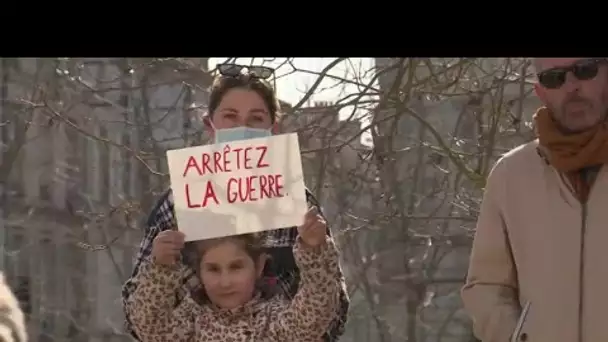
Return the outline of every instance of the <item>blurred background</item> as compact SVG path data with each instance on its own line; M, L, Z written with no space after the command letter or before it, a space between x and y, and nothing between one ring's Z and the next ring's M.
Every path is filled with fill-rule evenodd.
M510 149L533 138L530 120L539 103L532 93L532 68L525 58L249 58L0 58L0 265L26 313L31 341L131 341L124 331L120 288L131 272L147 214L161 193L169 188L165 151L207 142L200 115L206 111L209 89L216 64L228 61L248 65L267 65L276 69L273 81L283 108L282 130L298 132L307 185L320 199L340 248L352 305L343 342L473 342L469 318L462 312L459 290L464 281L475 222L486 176L496 159Z

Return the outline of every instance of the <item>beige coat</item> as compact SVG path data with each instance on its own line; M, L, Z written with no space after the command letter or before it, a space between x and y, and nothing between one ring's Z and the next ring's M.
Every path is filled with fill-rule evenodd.
M529 302L529 311L522 323L516 341L543 342L608 342L608 168L604 167L599 172L586 205L581 205L572 194L558 173L539 156L536 141L516 148L500 159L490 174L479 217L466 284L462 292L465 308L472 317L476 336L484 342L508 342L515 329L523 307Z
M15 296L6 282L2 273L0 273L0 341L5 342L27 342L27 334L25 326L25 318L23 313Z
M299 237L294 247L294 256L302 277L298 292L290 302L277 297L269 300L255 298L242 307L231 310L221 310L209 304L200 305L188 296L175 308L175 294L180 286L180 270L151 262L145 263L135 279L139 284L127 303L126 309L132 319L135 330L142 342L221 342L225 341L286 342L316 342L321 341L339 307L339 294L344 285L339 279L339 257L333 241L327 236L327 244L314 250L302 246Z

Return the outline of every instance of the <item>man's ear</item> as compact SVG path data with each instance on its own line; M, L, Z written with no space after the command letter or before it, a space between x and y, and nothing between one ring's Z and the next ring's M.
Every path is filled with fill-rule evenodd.
M209 114L205 114L207 115L203 116L203 122L204 130L208 132L211 137L213 138L215 133L211 121L211 117Z
M266 263L270 258L270 256L266 253L262 253L258 258L257 262L256 263L256 274L258 278L261 278L263 274L263 273Z
M534 89L537 96L541 101L541 102L546 103L546 89L539 84L540 83L535 83L534 85Z

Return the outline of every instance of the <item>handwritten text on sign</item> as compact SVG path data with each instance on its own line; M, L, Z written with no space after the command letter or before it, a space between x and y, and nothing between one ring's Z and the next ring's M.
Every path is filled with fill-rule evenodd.
M253 139L228 143L187 148L167 152L171 182L179 230L185 233L187 241L203 239L283 228L300 225L307 208L298 140L297 134L284 134L265 138Z

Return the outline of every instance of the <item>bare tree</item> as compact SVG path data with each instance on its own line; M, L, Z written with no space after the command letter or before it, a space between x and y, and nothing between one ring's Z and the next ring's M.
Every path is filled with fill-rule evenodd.
M332 223L339 233L348 275L349 291L353 300L348 336L353 340L380 341L469 341L471 324L461 310L458 291L464 280L473 227L486 177L496 158L514 146L533 137L528 121L535 102L530 96L528 61L520 59L393 59L373 70L358 70L359 75L368 74L368 82L361 81L362 77L343 78L329 69L318 73L318 78L311 89L329 77L340 84L355 84L359 90L344 95L332 105L333 112L325 112L325 118L316 120L299 118L299 130L317 136L317 143L308 146L311 154L309 182L318 194L323 194L324 205L331 208ZM339 132L355 120L342 114L342 121L337 124L338 110L350 105L366 111L360 129L345 137ZM364 133L372 133L372 146L357 146L356 142ZM316 108L318 117L324 111Z
M2 162L0 168L0 186L2 201L4 263L10 283L17 291L27 312L32 340L131 340L123 332L120 303L120 287L130 273L133 259L141 234L142 212L148 211L156 196L167 188L165 152L168 148L181 147L201 139L199 123L191 108L197 101L197 90L204 98L210 78L205 59L93 59L54 58L50 59L2 59Z
M341 250L352 305L344 341L471 341L470 324L461 310L458 291L464 279L473 226L487 173L498 156L513 146L533 137L528 121L535 102L530 96L528 63L524 59L418 58L376 59L376 66L363 67L350 58L336 58L315 69L305 69L294 58L265 58L251 63L274 66L276 84L297 76L310 79L297 102L284 105L284 129L299 132L307 185L321 200ZM95 341L129 340L122 328L119 287L130 274L145 215L168 184L166 150L205 142L200 114L205 108L212 74L206 58L55 58L51 59L2 59L0 126L1 140L0 188L3 259L10 284L17 289L28 312L32 336L40 340ZM330 102L317 102L327 91L336 94Z

